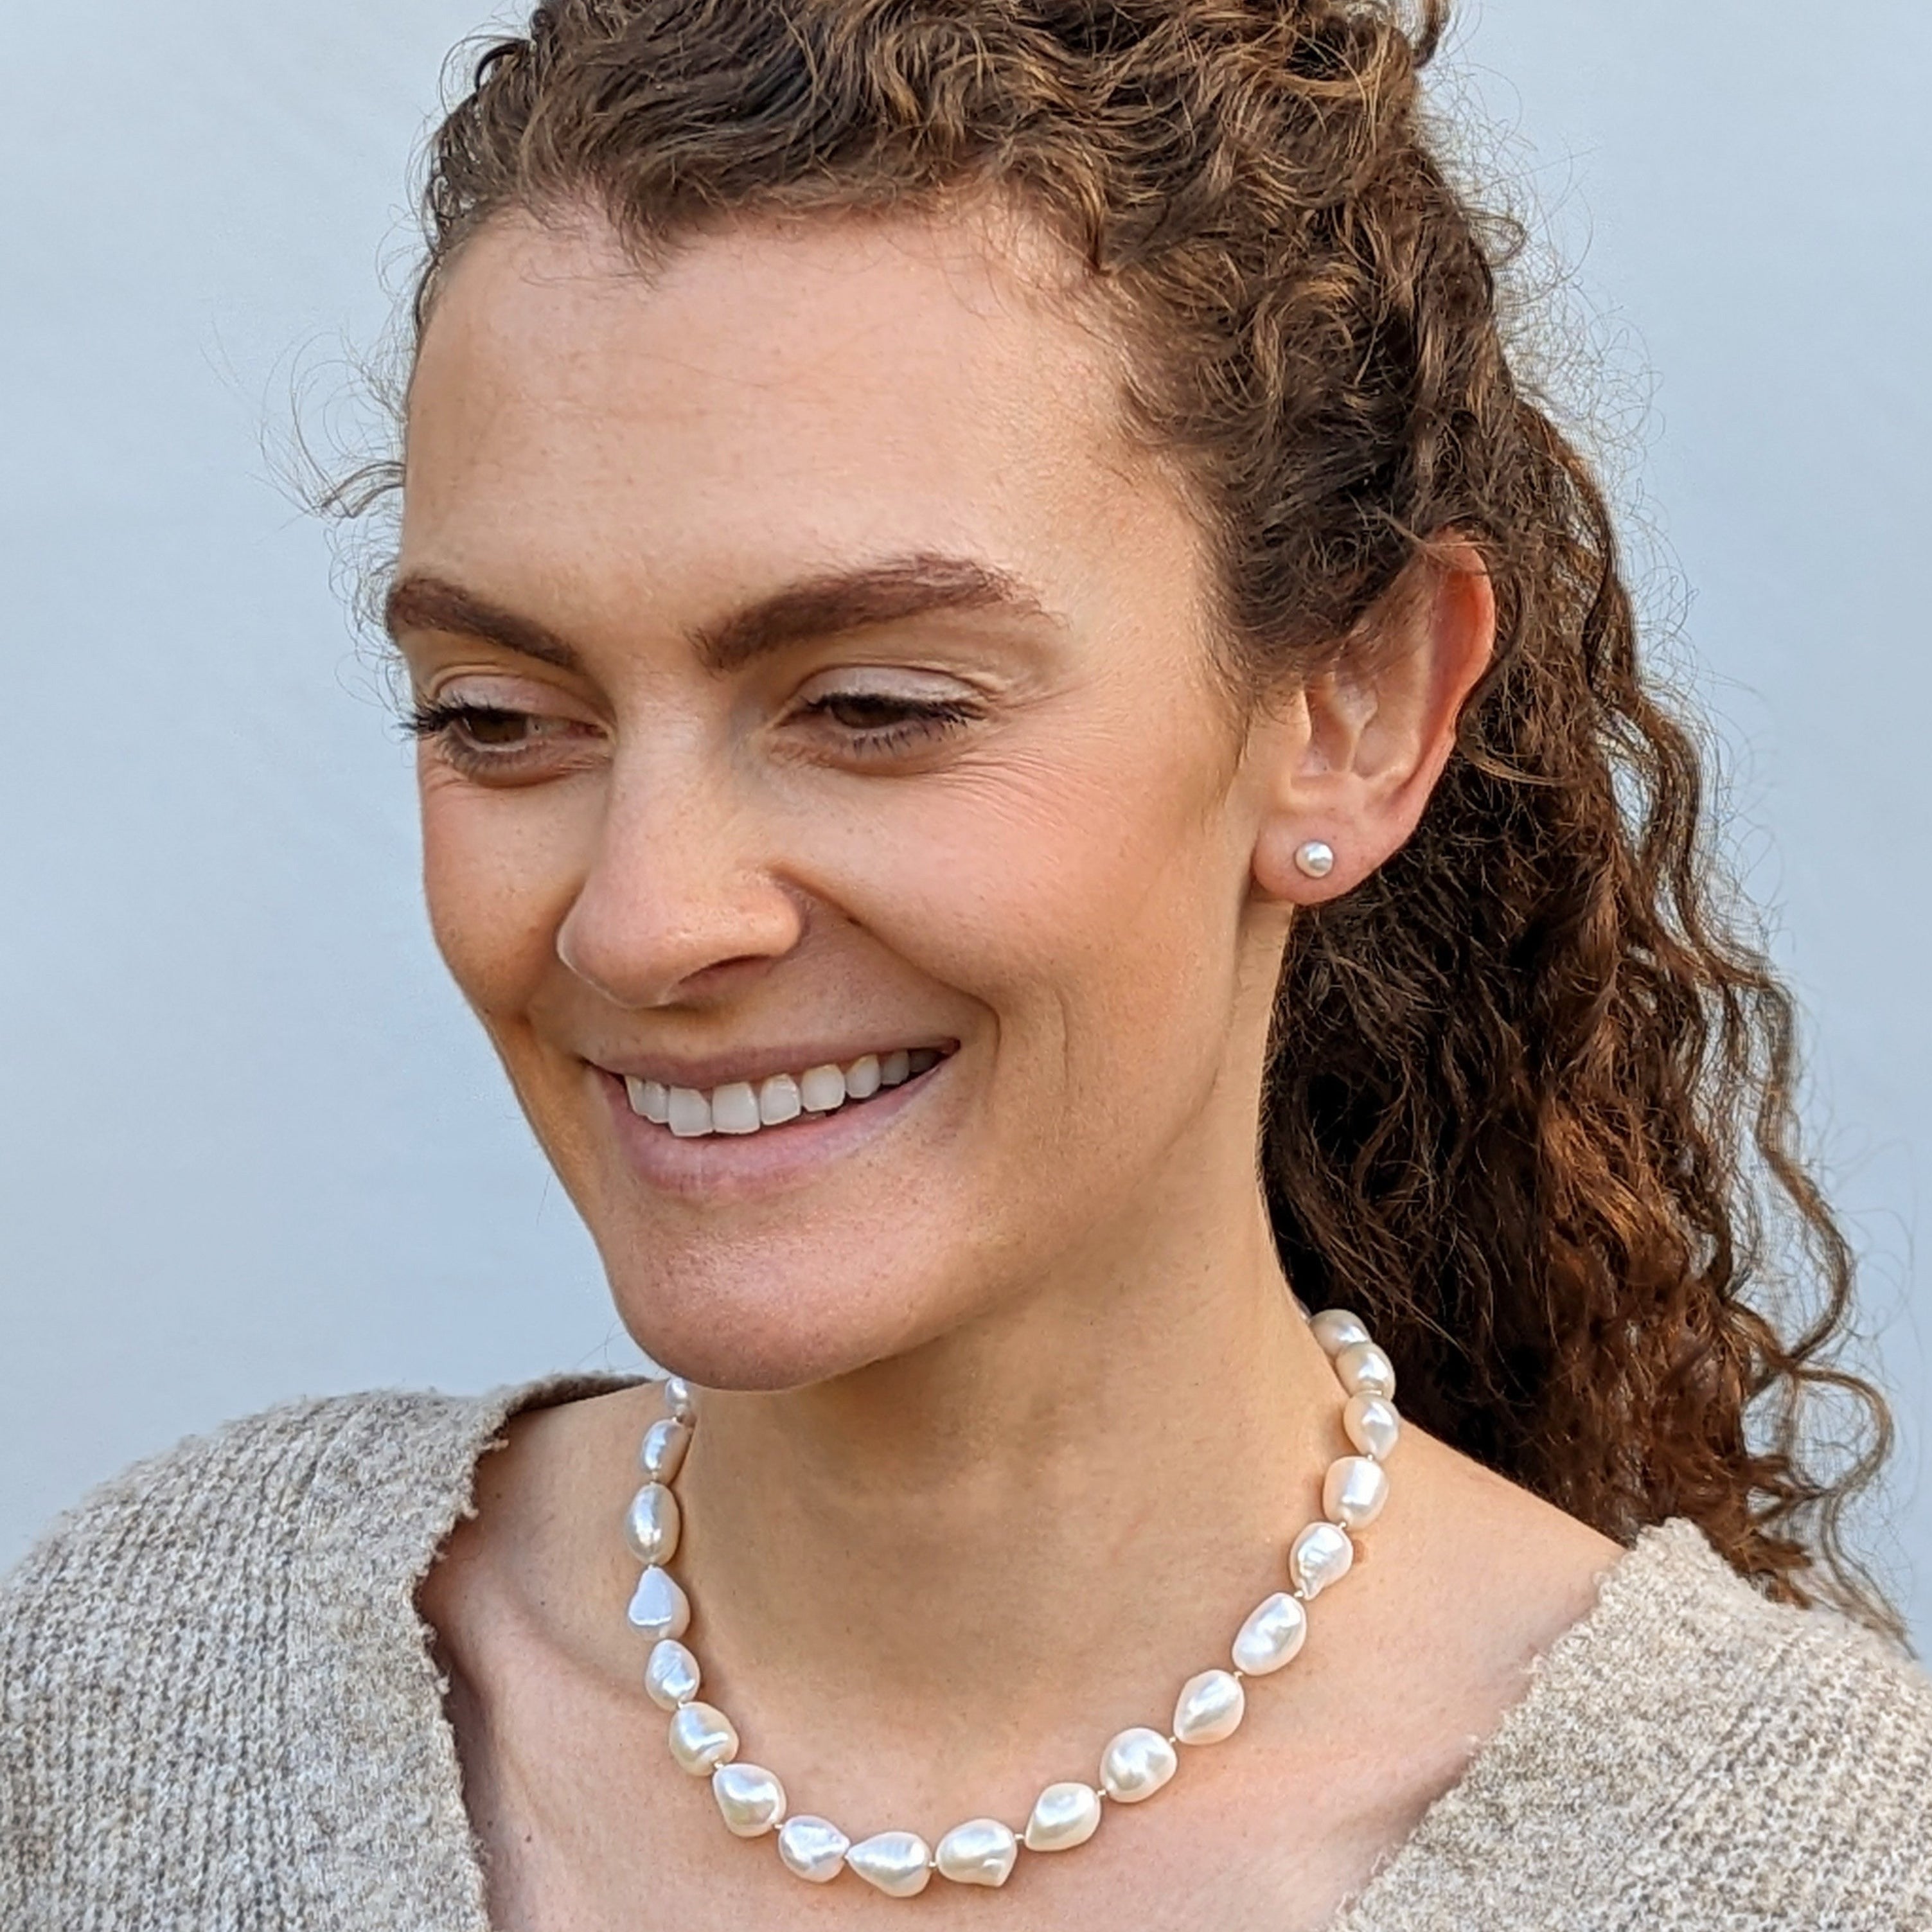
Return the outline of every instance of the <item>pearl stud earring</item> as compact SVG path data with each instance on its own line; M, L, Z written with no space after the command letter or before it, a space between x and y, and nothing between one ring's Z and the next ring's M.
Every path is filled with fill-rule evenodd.
M1294 864L1301 872L1312 879L1325 878L1333 870L1336 856L1331 846L1321 840L1310 840L1301 844L1294 853Z

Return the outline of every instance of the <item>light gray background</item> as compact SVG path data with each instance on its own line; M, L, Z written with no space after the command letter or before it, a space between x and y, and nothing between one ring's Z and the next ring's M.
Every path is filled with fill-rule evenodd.
M303 385L314 420L347 384L340 346L376 341L388 314L377 270L404 250L405 165L435 100L440 60L488 0L96 0L82 28L68 9L16 9L0 73L0 1564L84 1486L185 1432L294 1394L398 1383L472 1388L554 1366L634 1361L604 1300L592 1255L433 956L417 902L409 762L332 592L327 538L292 509L263 455ZM1932 1640L1932 1510L1922 1478L1931 1281L1913 1246L1932 1156L1932 1036L1923 1016L1930 852L1922 751L1932 682L1923 620L1930 120L1922 110L1932 18L1917 0L1870 0L1849 42L1792 0L1492 0L1464 14L1450 80L1503 127L1499 158L1542 205L1545 232L1573 266L1566 360L1604 416L1660 610L1688 586L1688 667L1731 746L1736 842L1809 1012L1816 1135L1868 1264L1868 1352L1897 1400L1904 1437L1878 1551Z

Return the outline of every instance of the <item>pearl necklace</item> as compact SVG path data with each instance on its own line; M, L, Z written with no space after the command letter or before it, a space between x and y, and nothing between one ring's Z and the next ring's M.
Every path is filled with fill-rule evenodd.
M1287 1552L1290 1590L1270 1595L1244 1622L1231 1646L1232 1667L1204 1670L1182 1685L1168 1732L1140 1726L1121 1732L1105 1748L1096 1784L1079 1780L1052 1783L1041 1792L1022 1832L992 1818L976 1818L946 1832L934 1849L910 1831L886 1830L856 1843L824 1817L788 1812L786 1790L773 1772L739 1759L740 1734L724 1713L698 1697L702 1678L698 1658L684 1642L692 1606L669 1569L679 1544L682 1520L674 1488L698 1416L690 1387L675 1376L663 1384L668 1414L646 1431L639 1455L646 1480L628 1509L626 1540L645 1568L628 1607L629 1622L655 1642L644 1673L647 1695L670 1715L668 1744L676 1764L693 1777L707 1777L727 1828L747 1839L776 1832L779 1857L790 1872L812 1883L828 1883L847 1868L887 1896L905 1898L924 1891L934 1872L956 1883L998 1887L1011 1876L1020 1851L1057 1853L1084 1844L1100 1826L1105 1801L1131 1805L1150 1798L1176 1774L1180 1747L1203 1747L1231 1736L1246 1714L1245 1681L1281 1670L1300 1651L1306 1632L1306 1604L1348 1573L1355 1553L1351 1537L1381 1514L1389 1487L1383 1464L1400 1436L1392 1364L1354 1315L1334 1309L1312 1316L1310 1329L1327 1354L1346 1398L1341 1426L1356 1452L1330 1464L1322 1485L1322 1517L1300 1531Z

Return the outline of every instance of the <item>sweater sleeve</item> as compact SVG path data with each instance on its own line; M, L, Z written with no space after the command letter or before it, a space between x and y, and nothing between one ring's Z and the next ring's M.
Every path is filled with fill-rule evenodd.
M1770 1601L1730 1568L1694 1525L1681 1519L1647 1529L1605 1578L1597 1607L1537 1660L1528 1692L1330 1929L1334 1932L1932 1932L1932 1681L1873 1634L1829 1610L1804 1611Z
M11 1932L49 1932L87 1925L212 1932L383 1922L382 1915L344 1916L340 1854L356 1831L356 1782L341 1774L365 1718L378 1748L390 1732L435 1743L436 1679L410 1601L412 1586L467 1494L470 1456L456 1453L465 1432L489 1437L494 1419L434 1396L377 1396L293 1404L226 1426L134 1467L92 1495L49 1534L0 1588L0 1924Z
M1660 1924L1852 1932L1918 1932L1932 1927L1932 1678L1869 1632L1828 1611L1804 1612L1754 1601L1739 1622L1760 1628L1760 1642L1739 1643L1730 1659L1736 1676L1715 1686L1735 1713L1690 1783L1670 1796L1652 1831L1630 1844L1620 1891L1646 1900Z

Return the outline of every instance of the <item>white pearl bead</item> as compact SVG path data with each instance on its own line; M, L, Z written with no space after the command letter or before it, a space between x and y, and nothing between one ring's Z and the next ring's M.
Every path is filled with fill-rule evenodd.
M690 1386L683 1378L674 1376L668 1378L662 1384L662 1392L668 1412L672 1418L686 1424L695 1421L696 1410Z
M644 1688L653 1702L667 1712L674 1712L695 1697L701 1683L700 1669L693 1653L676 1640L665 1639L655 1645L646 1664Z
M630 1623L654 1640L681 1637L689 1627L690 1612L688 1600L681 1587L668 1572L654 1565L643 1571L627 1611Z
M845 1856L845 1864L860 1877L888 1896L903 1898L923 1892L932 1876L931 1852L925 1841L914 1833L887 1831L852 1846Z
M1304 1598L1311 1599L1347 1574L1353 1560L1353 1546L1345 1532L1332 1523L1324 1522L1310 1524L1299 1534L1290 1550L1289 1564L1290 1576Z
M692 1434L688 1424L669 1418L653 1423L646 1432L639 1454L639 1466L651 1480L667 1484L674 1482L682 1466Z
M733 1762L721 1764L712 1774L713 1796L727 1826L735 1835L751 1838L772 1830L784 1817L787 1796L778 1778L765 1768L748 1762Z
M1342 1414L1344 1430L1352 1444L1363 1454L1383 1461L1394 1449L1400 1434L1400 1418L1393 1403L1383 1396L1366 1391L1350 1396Z
M695 1701L682 1705L673 1715L668 1731L670 1753L681 1768L692 1776L706 1776L736 1756L740 1741L734 1726L723 1713L707 1703Z
M1364 1341L1344 1348L1333 1362L1336 1375L1348 1395L1368 1392L1392 1398L1395 1388L1395 1372L1388 1357L1373 1342Z
M1095 1788L1078 1782L1059 1782L1047 1786L1036 1801L1025 1828L1023 1841L1030 1850L1042 1852L1066 1850L1087 1842L1097 1828L1101 1820L1101 1796Z
M1172 1730L1179 1743L1197 1747L1228 1738L1239 1726L1245 1712L1245 1694L1240 1680L1226 1671L1216 1669L1199 1672L1184 1685L1176 1704Z
M934 1858L940 1875L955 1882L991 1887L1003 1886L1013 1870L1019 1844L1014 1832L1002 1822L983 1817L964 1823L948 1832L939 1843Z
M1150 1727L1131 1728L1118 1735L1106 1748L1100 1768L1100 1784L1108 1796L1120 1803L1138 1803L1154 1795L1172 1778L1178 1766L1178 1754L1167 1738Z
M1262 1603L1245 1621L1231 1647L1234 1668L1251 1676L1266 1675L1284 1666L1299 1652L1306 1635L1306 1615L1300 1601L1287 1593L1276 1593Z
M1367 1526L1379 1515L1387 1500L1390 1485L1385 1472L1373 1460L1361 1455L1340 1458L1330 1465L1324 1478L1323 1509L1330 1521L1353 1532Z
M851 1843L844 1834L826 1820L809 1814L801 1814L787 1820L778 1832L778 1846L781 1860L793 1874L810 1882L824 1884L835 1880L843 1869Z
M645 1565L659 1565L668 1563L675 1555L681 1531L681 1514L673 1491L662 1483L651 1483L639 1490L630 1504L626 1525L626 1539L633 1554Z
M1359 1318L1348 1310L1330 1308L1311 1316L1309 1324L1315 1338L1331 1359L1346 1348L1372 1340L1370 1331Z

